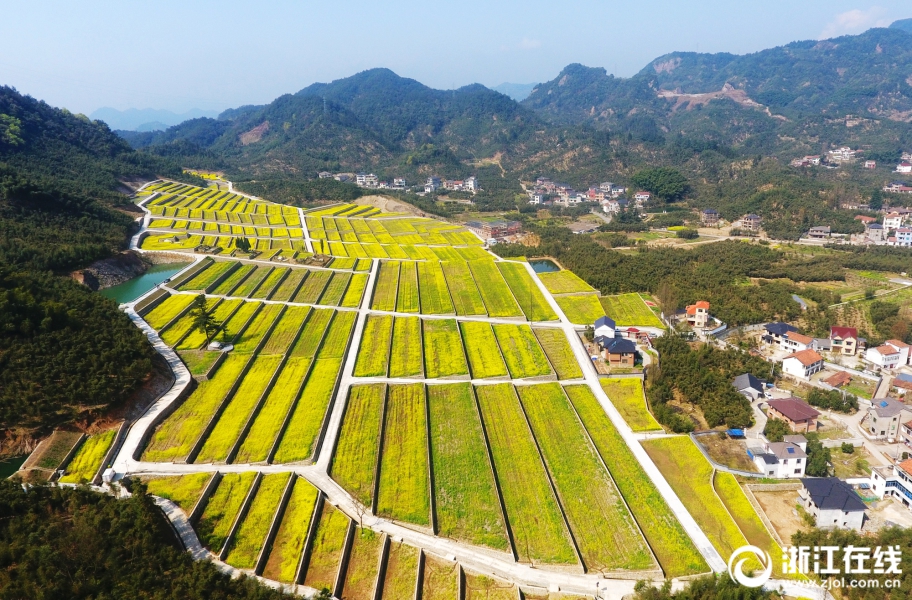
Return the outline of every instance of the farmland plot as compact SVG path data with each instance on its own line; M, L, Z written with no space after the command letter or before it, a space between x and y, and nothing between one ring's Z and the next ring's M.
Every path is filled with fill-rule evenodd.
M372 314L367 317L356 363L354 370L354 377L385 377L388 371L390 347L393 325L393 317L389 315L380 315Z
M437 517L440 535L475 544L508 551L506 531L479 415L477 411L471 385L467 383L429 386L427 396L430 418L430 430Z
M284 583L292 583L302 554L319 491L305 479L292 475L295 479L294 486L279 527L263 573L263 577Z
M299 303L316 304L318 300L323 293L332 276L332 271L310 271L307 277L301 285L292 302Z
M553 328L533 328L533 333L550 361L560 380L574 379L583 377L582 371L575 355L565 334L561 329Z
M344 272L335 272L325 290L319 301L321 305L338 306L346 290L352 275Z
M318 589L333 587L340 566L349 520L342 512L328 503L324 503L322 513L311 548L311 553L306 574L304 581L305 585Z
M290 473L276 473L264 475L247 512L236 533L233 537L226 559L227 563L241 569L253 569L264 543L284 490L291 475Z
M400 265L400 272L396 308L397 312L417 313L421 311L419 292L418 276L415 262L402 262Z
M289 275L280 284L272 296L272 300L285 302L289 301L297 291L302 281L307 274L307 271L303 269L291 269Z
M395 311L396 307L400 265L400 262L385 261L381 262L373 296L372 309L384 311Z
M352 386L349 396L330 472L333 478L357 500L366 507L371 508L375 479L375 473L380 444L381 421L386 394L386 387L383 383Z
M498 347L497 340L489 323L464 321L459 323L466 350L472 378L476 379L507 376L507 369Z
M610 472L658 559L666 577L675 577L707 572L709 568L689 537L639 463L587 385L566 386L565 390Z
M369 529L364 529L357 527L354 534L347 571L344 579L342 597L348 600L374 600L374 592L379 572L380 555L382 548L382 538L380 534Z
M663 429L648 410L642 382L639 378L600 378L600 384L612 403L619 411L627 424L636 432L655 430Z
M549 483L548 477L513 386L509 384L476 386L476 392L507 514L520 561L553 564L577 564L576 556L556 499Z
M493 330L512 379L550 375L552 371L547 359L530 327L526 325L493 324Z
M618 569L637 570L654 568L655 564L637 526L614 483L605 469L559 384L552 384L519 387L518 391L572 529L584 562L589 570L605 570Z
M469 373L459 329L456 321L451 319L431 319L423 322L423 332L425 371L426 377L430 379L464 375Z
M492 317L521 317L523 314L499 270L491 260L481 260L477 261L469 261L468 263L484 302L487 314Z
M648 440L641 443L696 522L706 534L715 548L723 557L730 556L738 548L747 544L746 539L715 492L712 485L713 468L687 436L677 436L665 438Z
M254 352L264 336L286 306L277 304L267 304L262 307L250 323L234 340L234 352L239 353L249 353Z
M394 323L390 349L389 370L389 376L393 378L410 377L421 377L423 373L422 334L422 327L421 318L417 317L396 317Z
M176 322L159 334L163 342L170 347L173 347L184 338L185 335L193 329L193 319L189 312ZM219 302L217 299L214 304L217 308Z
M424 574L421 598L425 600L459 600L458 588L459 572L459 567L458 563L442 560L426 553L425 558Z
M400 600L414 598L417 585L419 556L419 550L402 542L391 542L388 551L387 566L382 589L381 600Z
M515 299L519 304L527 319L531 321L556 321L558 317L523 264L508 262L497 262L497 266L511 290Z
M454 314L455 312L440 262L436 261L416 262L421 302L421 309L423 314Z
M465 600L518 600L520 596L516 585L503 580L491 578L487 576L474 574L469 572L465 572Z
M664 325L654 312L649 307L638 293L625 294L601 297L600 301L607 316L611 317L618 326L646 326L664 329Z
M425 397L424 386L420 384L390 385L388 393L379 486L377 514L398 520L425 526L430 524L430 509L428 471L428 456Z
M259 287L274 269L272 267L264 266L258 266L254 272L252 273L232 291L232 296L245 297L250 297Z
M208 501L198 523L195 527L200 540L205 546L214 552L219 552L224 544L256 475L253 471L245 473L229 473L223 475L215 491Z
M218 262L214 262L201 271L187 282L177 288L182 291L203 291L214 284L222 275L237 267L239 263L231 261Z
M219 295L231 295L232 290L236 287L248 276L256 269L256 265L242 264L211 292L214 294Z
M234 312L244 301L240 299L221 300L215 308L213 315L220 323L226 323ZM175 349L179 350L193 350L201 348L206 342L206 334L198 329L192 331L184 337Z
M66 467L66 474L58 480L63 483L87 483L91 481L101 466L102 462L111 446L117 433L117 429L110 430L90 436L84 441L71 461Z
M155 308L144 316L143 318L150 326L159 331L169 322L190 305L194 301L195 296L188 294L175 294L170 296L163 301Z
M288 355L292 358L311 358L316 354L325 333L335 313L334 309L314 309L310 312L302 333Z
M285 354L294 341L301 327L308 315L311 309L308 307L290 306L283 313L275 327L260 352L261 355L280 354Z
M341 301L340 306L348 308L356 308L360 306L368 280L369 275L356 273L352 275L349 285Z
M470 315L486 315L485 305L479 292L471 272L466 262L441 263L441 264L456 312L459 316Z
M597 291L571 271L561 270L562 271L538 273L538 276L544 284L547 290L553 294L561 294L587 292Z
M263 281L261 285L255 290L251 296L253 298L262 299L266 299L270 298L273 291L280 283L283 279L289 273L289 269L283 268L274 268L271 272Z
M143 479L147 486L148 493L174 502L185 514L189 514L201 496L203 490L213 475L209 473L194 473L185 475L168 477L155 477L147 479Z
M593 294L571 294L554 297L556 301L570 322L579 325L591 325L598 319L605 315L597 296Z

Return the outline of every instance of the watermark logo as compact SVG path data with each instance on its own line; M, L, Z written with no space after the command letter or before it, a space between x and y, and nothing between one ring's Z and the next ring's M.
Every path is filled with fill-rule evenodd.
M732 554L728 562L728 568L729 574L733 581L747 587L754 588L763 586L770 578L772 574L773 562L769 553L755 546L747 545L739 548ZM758 561L764 570L758 574L748 574L744 572L744 564L751 559Z

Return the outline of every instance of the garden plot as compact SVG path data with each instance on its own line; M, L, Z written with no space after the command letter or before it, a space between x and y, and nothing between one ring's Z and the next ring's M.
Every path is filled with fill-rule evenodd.
M356 316L355 312L337 312L325 335L321 348L299 399L295 405L287 428L282 437L273 462L280 464L309 460L316 450L316 445L326 417L341 369L343 357L348 347L352 329Z
M318 589L327 588L332 589L334 585L340 566L346 536L350 521L340 510L325 501L310 551L310 556L304 581L305 585Z
M348 308L356 308L360 306L369 277L367 274L361 274L357 273L352 275L350 282L341 301L340 306Z
M195 296L188 294L175 294L168 297L142 318L157 331L161 331L170 321L176 317L194 301Z
M396 541L390 543L387 555L387 562L385 575L382 586L381 600L400 600L414 598L418 579L419 549Z
M423 384L389 385L385 422L385 430L382 449L378 498L376 514L398 520L425 526L430 525L430 490L428 478L428 448L425 392Z
M687 534L608 417L589 387L583 384L565 387L566 392L601 456L655 554L667 578L707 572L709 568Z
M510 373L511 378L516 379L549 375L553 373L547 359L529 325L495 324L492 327L503 357Z
M538 273L537 275L544 284L547 290L553 294L561 294L587 292L595 292L596 290L571 271L561 270L562 271Z
M66 474L58 480L62 483L89 483L98 471L117 434L117 429L113 429L90 436L84 440L71 461L66 467Z
M286 302L292 298L297 291L301 283L309 271L302 269L291 269L289 275L280 284L273 294L271 300Z
M612 403L618 410L630 428L635 432L662 430L661 425L657 422L648 409L641 378L600 378L601 386L608 396Z
M569 321L574 324L581 325L591 325L598 319L605 316L604 310L599 302L599 298L594 294L571 294L567 295L556 296L555 299Z
M395 311L396 309L400 262L382 261L380 265L374 292L372 306L372 310L389 311Z
M290 473L274 473L263 476L255 495L245 516L233 537L226 559L227 563L239 569L253 569L256 565L257 559L265 541L285 488L289 482Z
M246 264L242 264L214 289L212 293L216 295L232 295L231 292L257 268L255 265Z
M425 558L422 591L421 596L422 600L459 600L459 564L438 558L426 553Z
M583 374L578 361L563 330L555 328L533 328L532 330L539 343L557 374L558 379L563 380L582 378Z
M472 315L486 315L485 305L479 292L467 262L448 262L441 265L456 313L461 316Z
M330 271L309 271L307 278L302 283L294 297L293 302L297 303L316 304L318 300L323 293L332 277L333 273Z
M378 315L372 314L367 317L354 371L354 377L385 377L388 371L391 339L393 331L393 317L389 315Z
M652 309L648 306L640 295L635 293L600 297L600 301L607 316L613 319L618 326L646 326L664 329L664 325Z
M382 384L369 384L351 387L330 472L333 478L358 501L367 508L372 507L376 466L380 445L381 423L386 395L386 386Z
M469 266L485 305L487 314L491 317L522 317L523 313L517 303L499 270L493 261L489 260L468 261Z
M338 306L344 295L352 275L346 272L334 272L330 281L319 300L319 304L330 306Z
M505 526L482 428L471 385L467 383L428 386L427 393L436 506L439 535L509 552Z
M201 496L204 489L213 475L212 473L194 473L179 476L143 478L148 493L171 501L179 507L185 514L189 514Z
M459 323L466 352L473 379L507 376L507 369L498 347L498 343L490 324L485 322L476 322L464 321Z
M420 317L395 317L390 348L389 374L391 378L422 377L423 373L422 332L422 323Z
M373 530L356 527L349 556L348 567L343 582L342 598L349 600L374 600L374 593L379 573L380 556L382 549L382 536Z
M292 475L296 479L263 572L263 577L284 583L293 583L294 578L305 546L307 535L319 492L305 479Z
M552 564L577 564L576 554L530 429L512 384L496 384L475 387L477 396L510 526L519 560L525 562Z
M737 549L747 544L747 540L715 492L712 484L713 468L687 435L642 441L642 445L697 523L707 536L720 555L724 557L730 556Z
M416 262L421 302L421 309L423 314L455 314L455 311L440 262L436 261Z
M529 321L555 321L559 319L527 270L524 264L509 262L497 262L497 266L511 290L520 307Z
M456 321L452 319L430 319L423 322L423 335L425 374L427 378L432 379L459 376L467 376L469 372L459 328Z
M195 528L202 544L214 552L218 553L226 541L235 520L256 476L254 472L245 473L229 473L222 476L215 491L209 499Z
M587 570L641 570L655 568L655 564L636 524L575 414L559 383L518 387L517 390L559 496Z
M419 293L419 285L416 264L416 262L400 262L400 271L396 307L397 312L416 313L420 312L421 308Z

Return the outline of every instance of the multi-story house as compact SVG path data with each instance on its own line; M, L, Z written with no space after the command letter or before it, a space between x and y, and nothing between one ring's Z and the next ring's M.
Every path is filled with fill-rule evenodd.
M903 215L897 212L892 212L884 216L883 223L884 229L891 230L895 230L902 227L904 222L904 218Z
M847 355L855 355L859 345L859 340L856 328L850 327L839 327L835 326L831 327L830 336L831 347L834 352L838 351L842 354Z
M815 374L823 370L824 366L824 359L819 353L811 349L805 349L793 353L783 358L782 363L782 369L784 373L803 379L807 380Z
M708 226L716 226L719 222L720 216L717 210L709 208L702 211L701 214L701 221L703 225Z

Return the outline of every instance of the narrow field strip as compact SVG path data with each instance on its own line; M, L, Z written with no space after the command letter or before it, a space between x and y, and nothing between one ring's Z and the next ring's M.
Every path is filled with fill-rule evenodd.
M229 473L223 475L215 491L208 501L198 523L195 528L202 544L214 552L218 553L224 544L256 475L253 471L245 473Z
M305 479L295 476L296 480L278 530L263 573L263 577L284 583L292 583L304 550L307 534L318 496L319 491Z
M342 299L352 277L351 273L337 272L332 275L329 283L319 300L319 304L330 306L338 306Z
M143 318L151 327L160 332L163 327L179 314L193 302L195 298L193 295L185 294L173 294L163 301L151 311L144 316Z
M359 307L368 281L368 274L354 273L351 278L349 285L339 305L348 308L355 308Z
M490 324L485 322L478 322L462 321L459 325L473 379L506 376L508 372L498 346L496 338Z
M314 309L309 315L304 327L297 341L288 354L290 358L312 358L316 353L327 329L335 313L334 309Z
M640 570L656 567L638 528L615 485L600 460L560 385L552 384L519 387L518 392L572 529L587 569L600 571L617 569Z
M556 301L567 318L571 323L579 325L591 325L598 319L605 316L604 311L597 296L593 294L572 294L568 295L555 296Z
M345 539L349 523L349 519L342 512L326 502L323 506L322 514L314 538L307 570L304 580L304 584L319 590L325 587L332 589L340 567Z
M264 543L274 516L291 473L275 473L264 475L242 523L241 522L233 539L226 558L227 563L239 569L253 569Z
M558 379L565 380L581 378L583 374L575 355L563 330L555 328L533 328L533 332L539 343L557 374Z
M257 268L255 265L246 264L242 264L228 277L213 290L212 293L218 295L231 295L232 290L236 287L252 272Z
M475 387L476 392L510 526L520 561L553 564L579 564L555 496L550 486L547 475L514 389L510 383Z
M270 297L272 292L288 273L290 269L282 268L274 268L270 273L263 281L256 290L252 293L251 297L258 299L266 299Z
M186 314L175 323L166 329L160 336L163 342L170 347L174 347L192 330L194 325L191 314L192 310ZM210 302L210 306L217 306L220 302L218 299L213 302Z
M58 480L63 483L89 483L98 471L117 434L116 428L87 437L82 444L73 458L67 466L65 475Z
M389 547L386 571L383 583L381 600L407 600L415 597L418 575L419 549L401 542L391 542Z
M302 325L307 318L311 310L309 307L289 306L283 313L268 339L260 351L259 355L285 354L295 339Z
M509 371L511 378L516 379L548 375L553 374L547 358L538 343L537 339L528 325L494 324L492 327L503 357Z
M387 404L377 507L376 514L398 520L425 526L430 525L430 490L428 476L428 446L426 422L425 393L423 384L389 385Z
M560 294L586 292L594 292L596 290L571 271L565 270L560 271L539 273L537 275L544 284L547 290L553 294Z
M427 398L430 416L430 431L437 519L440 535L473 544L509 551L507 534L479 416L470 383L431 385L427 389Z
M589 387L585 385L575 385L564 388L618 487L657 557L666 577L670 578L708 572L709 568L690 538L617 430Z
M464 571L465 575L465 600L519 600L520 596L516 585L510 582Z
M400 263L391 261L381 261L379 271L376 280L372 305L372 310L389 311L395 311L396 309L398 282L399 278Z
M390 348L389 369L389 376L394 378L407 377L419 377L423 376L422 327L421 318L416 317L395 317Z
M425 261L416 263L417 267L421 304L421 310L423 314L455 314L455 311L440 262L436 261Z
M290 301L291 297L295 294L302 281L309 271L302 269L292 269L288 276L280 284L273 294L271 300L286 302Z
M382 550L382 536L374 531L357 527L354 535L349 557L349 562L343 583L342 599L351 600L374 600L374 592L379 574L380 554Z
M495 263L512 292L514 297L528 320L533 321L555 321L559 319L542 293L524 265L510 262L500 262Z
M641 296L636 293L631 293L619 295L604 296L599 299L607 316L611 317L618 326L646 326L664 329L664 325L653 310L649 308Z
M485 305L471 272L466 262L446 262L441 265L456 313L460 316L486 315Z
M232 291L232 296L246 297L250 297L265 279L269 276L273 269L272 267L264 266L257 266L255 271L252 273Z
M369 384L365 385L352 386L341 426L335 454L330 469L330 473L333 479L365 507L371 508L375 481L377 459L380 445L381 421L386 394L386 386L382 384Z
M271 326L285 307L284 305L274 304L268 304L262 306L248 326L234 339L234 348L233 352L240 353L252 353L256 349L263 337L269 330Z
M232 269L237 267L238 263L234 261L218 261L211 264L206 268L201 271L188 281L177 288L182 291L203 291L213 284L224 274Z
M642 380L636 377L628 378L600 378L601 387L605 391L612 403L619 411L627 424L636 432L662 430L661 426L648 410Z
M411 261L400 263L399 285L396 304L396 308L397 312L418 313L421 309L420 305L419 286L416 263Z
M390 354L390 345L393 332L393 317L389 315L380 315L372 314L367 317L353 375L357 377L385 377L388 373Z
M465 375L469 374L468 365L463 348L462 340L456 320L452 319L435 319L423 321L423 335L425 370L426 377L430 379Z
M492 317L521 317L523 314L499 270L493 260L468 261L469 266L485 305L487 314Z
M298 290L294 297L293 302L298 303L316 304L332 277L332 272L328 271L310 271Z
M189 514L201 496L205 487L213 475L212 473L193 473L188 475L142 478L148 493L174 502L185 514Z
M422 600L458 600L459 578L459 565L455 562L446 561L430 555L425 555L424 574L421 596Z
M213 315L216 320L221 323L227 323L228 319L243 302L240 298L220 301L215 308ZM206 334L198 329L194 329L174 348L178 350L195 350L201 348L206 342ZM224 326L223 329L216 337L225 337ZM231 334L229 330L228 335Z

